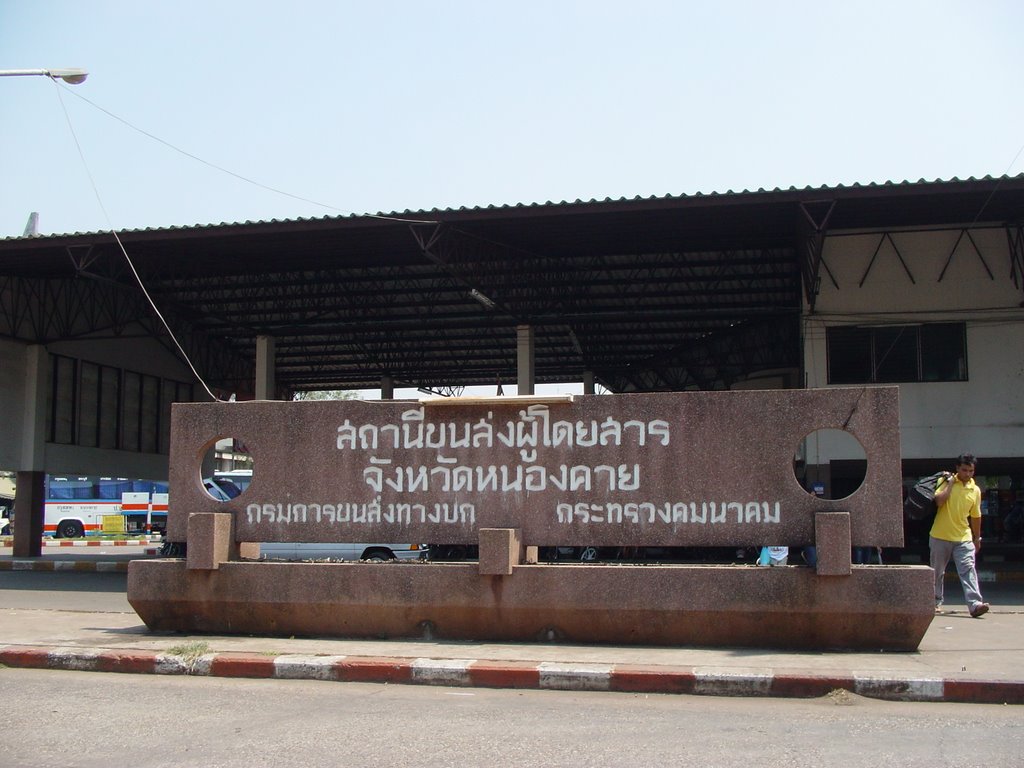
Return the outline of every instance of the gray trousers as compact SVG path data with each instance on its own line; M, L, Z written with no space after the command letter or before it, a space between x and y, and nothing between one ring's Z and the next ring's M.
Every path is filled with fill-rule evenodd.
M944 575L950 559L954 560L968 608L973 611L976 606L983 602L979 587L975 564L975 548L972 542L953 542L930 537L930 564L935 573L935 595L936 605L943 604L944 584Z

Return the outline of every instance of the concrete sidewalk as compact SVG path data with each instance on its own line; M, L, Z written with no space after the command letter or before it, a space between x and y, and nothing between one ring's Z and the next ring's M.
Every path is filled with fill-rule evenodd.
M963 605L950 605L946 612L936 616L917 652L897 653L780 651L738 648L622 647L589 645L451 642L434 640L393 640L195 635L150 632L134 613L101 613L56 610L0 609L0 662L7 666L122 672L578 690L756 696L821 696L840 688L865 696L897 700L1024 704L1024 601L1015 586L1011 599L992 599L993 609L981 619L971 619ZM119 570L124 560L47 560L48 568L79 570L90 564L94 570ZM12 558L3 558L0 568L29 569ZM959 600L956 586L948 597Z

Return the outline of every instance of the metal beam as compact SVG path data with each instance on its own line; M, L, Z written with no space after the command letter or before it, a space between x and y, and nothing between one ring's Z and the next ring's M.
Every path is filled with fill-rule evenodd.
M814 312L816 301L820 288L820 270L824 267L837 291L839 286L824 260L823 249L828 224L836 205L836 199L827 201L808 201L798 203L799 213L797 219L797 251L799 255L802 270L805 296L810 312Z

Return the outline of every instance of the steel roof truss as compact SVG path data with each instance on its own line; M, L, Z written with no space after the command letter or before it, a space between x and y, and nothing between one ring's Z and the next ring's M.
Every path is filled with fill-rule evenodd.
M900 262L911 283L916 285L916 281L891 235L889 232L883 232L870 261L859 283L859 288L863 286L881 249L883 244L887 241L891 244L892 248Z
M1011 265L1010 274L1015 287L1024 290L1024 226L1019 225L1006 227Z
M954 244L939 276L937 282L942 282L960 243L963 239L965 235L973 247L985 270L991 280L996 280L994 276L972 235L967 228L962 228Z

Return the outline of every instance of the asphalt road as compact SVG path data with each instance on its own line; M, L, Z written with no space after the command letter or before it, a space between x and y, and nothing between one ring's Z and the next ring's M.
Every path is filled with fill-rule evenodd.
M1024 749L1024 722L1017 707L886 702L836 694L814 700L783 700L376 685L351 683L190 678L0 668L5 715L2 765L11 767L129 765L138 768L175 765L238 766L393 766L443 768L447 766L674 766L692 764L720 766L809 766L852 768L885 766L1019 766Z
M126 597L127 575L122 573L56 572L15 571L0 571L0 608L59 610L100 612L134 612Z

